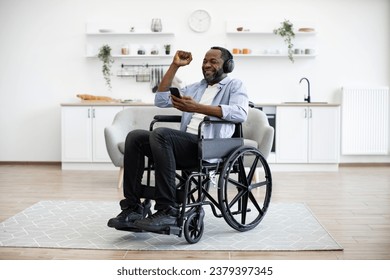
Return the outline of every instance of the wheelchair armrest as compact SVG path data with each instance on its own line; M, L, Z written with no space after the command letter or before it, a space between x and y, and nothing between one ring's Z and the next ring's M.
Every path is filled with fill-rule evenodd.
M159 122L176 123L180 123L182 118L182 116L180 115L155 115L153 120L152 121L150 125L150 131L153 130L153 127L155 123Z
M155 115L154 118L154 120L161 122L181 122L181 115Z

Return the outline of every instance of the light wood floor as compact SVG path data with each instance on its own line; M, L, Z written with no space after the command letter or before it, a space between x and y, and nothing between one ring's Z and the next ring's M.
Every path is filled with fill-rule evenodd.
M0 259L161 259L319 259L323 260L330 259L390 259L390 167L385 166L373 167L341 167L339 172L315 173L273 173L273 193L272 202L302 202L307 204L321 223L344 249L344 251L275 252L217 251L183 251L174 253L161 251L128 251L53 249L25 248L8 248L0 247ZM2 163L0 167L0 221L3 221L39 201L44 200L68 199L77 200L121 200L123 191L116 189L117 179L117 171L62 171L59 165L15 165Z

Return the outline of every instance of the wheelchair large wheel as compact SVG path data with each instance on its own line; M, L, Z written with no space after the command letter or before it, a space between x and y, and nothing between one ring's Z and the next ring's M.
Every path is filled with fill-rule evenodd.
M252 229L258 225L265 215L270 202L272 190L272 179L270 170L266 161L260 152L255 148L246 146L242 146L230 154L228 158L225 162L219 177L218 186L218 200L221 208L221 212L226 222L234 229L240 231L246 231Z

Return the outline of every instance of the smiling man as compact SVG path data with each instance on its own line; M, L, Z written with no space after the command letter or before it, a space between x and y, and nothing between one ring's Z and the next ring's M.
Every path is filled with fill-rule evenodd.
M176 199L175 171L179 168L195 168L198 164L198 126L205 115L235 122L243 122L247 119L248 105L248 99L245 87L239 79L231 79L227 74L233 71L234 67L233 57L229 51L221 47L212 47L204 56L202 67L204 79L181 89L181 98L171 95L169 89L179 68L189 65L192 60L192 53L184 51L177 51L170 66L162 80L155 98L155 105L159 107L174 107L183 112L180 130L160 127L151 132L146 130L133 130L128 134L125 144L124 167L124 198L120 203L122 211L118 216L109 220L107 225L117 229L136 228L148 231L160 231L177 224L177 218L179 214L179 205ZM155 171L155 214L145 218L151 205L141 205L142 187L141 183L145 164L145 156L153 160ZM204 128L203 133L204 138L230 138L234 132L234 125L229 124L209 125Z

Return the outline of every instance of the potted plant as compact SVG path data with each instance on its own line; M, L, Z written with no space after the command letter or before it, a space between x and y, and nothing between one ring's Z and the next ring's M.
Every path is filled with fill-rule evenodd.
M98 57L103 63L102 70L103 76L110 91L112 87L111 84L111 77L112 73L111 72L111 68L112 64L114 61L111 55L111 47L108 45L103 45L99 50Z
M295 34L293 30L293 24L288 20L284 20L286 21L281 22L281 26L278 28L273 30L274 34L279 35L282 37L287 45L288 51L288 56L291 61L294 62L293 53L293 47L292 38L296 37L295 36Z
M166 44L168 45L164 45L165 53L167 55L169 55L170 54L171 46L170 44Z

